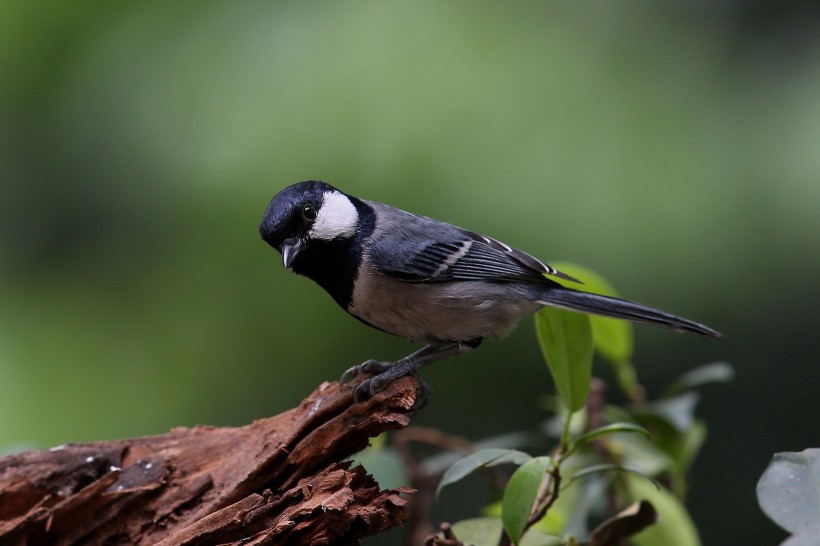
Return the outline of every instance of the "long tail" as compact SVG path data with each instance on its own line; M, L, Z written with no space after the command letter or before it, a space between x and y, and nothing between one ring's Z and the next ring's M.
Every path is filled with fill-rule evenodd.
M549 287L539 298L539 303L550 306L599 315L655 325L683 332L687 332L705 336L722 337L721 333L709 327L691 320L633 302L617 298L588 293L566 288Z

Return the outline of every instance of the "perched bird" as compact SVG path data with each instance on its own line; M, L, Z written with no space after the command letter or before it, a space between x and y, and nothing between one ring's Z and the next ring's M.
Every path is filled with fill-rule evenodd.
M529 255L492 238L380 203L353 197L322 181L307 181L288 186L271 199L258 228L262 239L281 253L285 267L318 283L347 312L370 326L426 346L394 363L371 360L349 369L342 378L347 381L360 373L377 374L359 384L353 394L358 402L384 389L391 381L406 375L417 375L418 368L441 359L476 349L485 338L499 338L510 332L522 318L547 306L652 324L684 332L720 337L720 332L696 322L630 301L568 289L549 277L580 282ZM420 380L425 400L430 389Z

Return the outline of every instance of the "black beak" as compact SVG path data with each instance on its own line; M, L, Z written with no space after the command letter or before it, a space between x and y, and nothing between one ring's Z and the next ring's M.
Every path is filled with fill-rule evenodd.
M301 238L292 238L284 241L281 248L281 251L285 268L290 268L293 261L303 248L304 242Z

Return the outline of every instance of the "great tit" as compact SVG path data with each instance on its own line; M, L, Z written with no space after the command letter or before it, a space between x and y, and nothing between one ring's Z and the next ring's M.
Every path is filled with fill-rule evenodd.
M348 313L368 325L426 346L395 362L368 361L348 369L341 379L348 381L360 373L375 374L355 387L354 400L361 401L381 391L392 381L407 374L417 376L418 369L437 360L476 349L485 338L501 338L510 332L522 318L548 306L645 323L706 336L721 337L719 332L700 323L630 301L579 291L563 286L551 278L581 282L523 252L487 236L377 202L355 198L322 181L304 181L285 188L272 198L258 228L264 241L281 253L285 267L318 283ZM425 401L430 389L419 378Z

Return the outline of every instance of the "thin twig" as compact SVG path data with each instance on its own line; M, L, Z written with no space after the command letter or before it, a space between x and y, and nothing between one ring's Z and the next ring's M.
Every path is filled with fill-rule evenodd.
M558 497L561 483L560 465L554 464L551 471L547 473L542 483L541 489L539 489L539 494L534 505L534 509L529 518L525 530L539 521L545 516L550 507L554 504Z
M429 536L424 542L424 546L464 546L464 543L458 539L449 523L442 523L440 526L440 533L444 536L440 537L436 534Z

